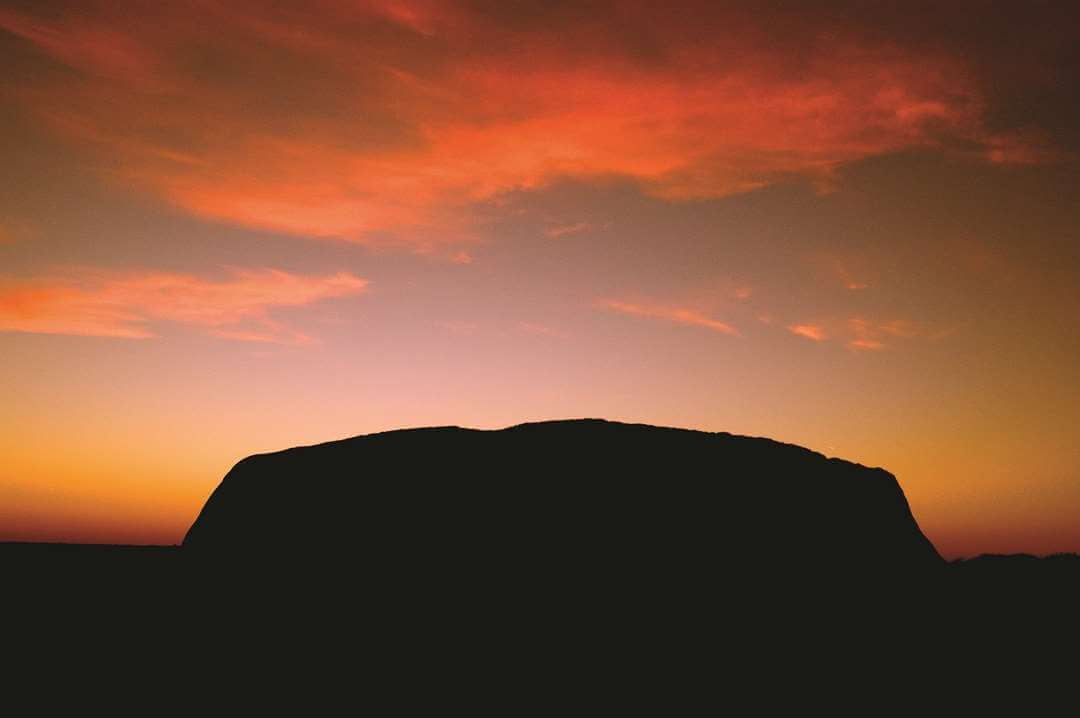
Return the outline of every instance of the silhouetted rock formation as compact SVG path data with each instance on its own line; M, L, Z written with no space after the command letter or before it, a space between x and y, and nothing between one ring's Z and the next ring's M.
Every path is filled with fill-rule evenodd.
M446 586L450 584L608 586L675 581L683 585L715 584L753 572L777 579L798 574L902 576L935 571L945 565L914 520L901 488L891 474L767 439L593 420L530 423L492 432L452 427L393 431L250 457L238 462L213 493L184 540L185 554L226 560L236 567L269 560L279 568L331 564L362 579L399 580Z
M608 673L612 692L639 701L633 685L668 672L677 679L664 701L696 681L718 696L749 685L756 701L781 688L801 702L815 695L791 680L821 670L810 685L831 685L854 664L892 682L916 666L919 678L944 674L973 657L1038 656L1040 641L1061 651L1060 624L1073 616L1080 586L1080 557L986 557L946 564L919 530L892 475L765 439L587 420L522 425L499 431L440 428L388 432L241 460L214 492L180 548L0 544L7 614L28 639L11 643L13 656L43 648L42 666L55 659L65 642L111 649L160 670L160 656L183 657L183 665L168 675L186 675L194 655L204 675L222 676L225 685L246 668L253 671L252 695L270 685L311 682L304 699L339 685L351 701L374 686L387 686L395 697L430 696L445 708L445 687L459 688L470 701L504 685L514 694L498 707L544 695L561 682L577 687ZM934 671L925 666L934 657L949 662Z

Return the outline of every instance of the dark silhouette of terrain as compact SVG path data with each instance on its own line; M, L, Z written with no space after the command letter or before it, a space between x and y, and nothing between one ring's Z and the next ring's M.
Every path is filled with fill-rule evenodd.
M944 563L917 525L893 475L767 439L592 420L529 423L494 432L448 427L394 431L249 457L236 465L213 493L183 541L183 551L208 560L310 567L314 561L349 562L365 571L444 581L532 581L595 585L650 580L715 584L718 578L765 571L777 575L804 573L895 578L941 570Z
M179 547L133 547L0 542L0 558L9 576L31 578L22 588L54 582L137 584L149 589L160 583L195 585L211 578L223 587L273 578L285 591L329 582L372 590L391 585L474 591L486 586L572 587L576 590L682 588L699 595L756 591L757 586L891 583L909 586L1062 586L1077 577L1077 556L987 556L945 563L917 526L900 487L892 474L767 439L588 419L524 424L496 431L443 427L393 431L248 457L236 464L212 494Z
M299 680L308 696L337 685L338 700L385 689L397 701L417 699L443 705L455 690L467 704L505 689L513 701L548 695L551 687L610 680L617 695L632 695L623 675L673 675L676 680L762 694L803 675L834 682L840 664L890 677L887 664L950 675L956 666L1033 654L1033 645L1052 643L1080 597L1080 557L991 556L945 563L920 530L893 475L770 440L593 420L534 423L491 432L448 427L387 432L252 457L239 461L212 494L180 547L133 547L0 543L6 637L12 655L36 656L43 666L79 646L158 669L174 661L173 677L189 671L249 695L270 696Z

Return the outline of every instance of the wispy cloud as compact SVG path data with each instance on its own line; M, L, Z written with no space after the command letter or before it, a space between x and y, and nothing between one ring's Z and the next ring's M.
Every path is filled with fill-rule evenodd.
M902 319L895 319L883 321L874 321L863 318L853 318L848 320L847 325L852 338L848 341L849 348L856 350L878 350L888 348L894 340L906 340L918 338L940 338L948 332L932 329L923 323Z
M469 207L511 191L534 190L562 178L627 177L652 196L674 200L714 198L752 190L794 175L831 180L838 165L908 148L943 147L948 136L984 148L992 162L1025 162L1037 156L1026 136L990 137L985 129L983 86L971 76L969 64L945 50L881 43L856 25L826 24L812 13L789 10L797 22L773 23L760 13L716 4L708 12L670 13L646 3L619 8L620 32L611 32L607 8L564 10L573 34L542 33L512 11L489 13L466 3L421 2L317 3L303 11L246 0L218 4L179 0L151 5L153 13L102 2L71 13L0 10L0 27L74 72L36 72L30 64L9 70L5 98L78 147L100 158L110 177L150 191L197 215L282 232L371 242L388 231L410 241L440 241L468 235ZM584 222L549 229L552 237L586 230ZM778 27L800 27L794 38L777 38ZM214 59L213 66L192 61L193 53Z
M790 332L799 336L819 342L825 340L827 336L823 327L812 324L798 324L788 326Z
M995 164L1017 164L1024 165L1052 163L1060 158L1060 154L1051 149L1045 137L1036 132L1027 131L995 134L987 139L985 151L986 159Z
M849 348L857 350L877 350L884 349L886 345L879 341L873 339L863 338L850 340L848 343Z
M893 337L905 338L909 338L926 335L930 334L929 330L918 323L908 320L895 319L879 323L874 327L876 330ZM865 320L853 320L861 325L865 325Z
M918 338L928 338L935 339L945 336L948 332L931 328L923 323L902 319L895 319L878 321L857 317L789 325L788 329L791 333L818 342L833 340L841 341L850 349L860 351L876 351L889 348L895 340L908 340Z
M598 305L605 309L632 316L646 317L671 322L698 326L729 335L738 335L739 333L733 326L724 321L710 317L696 309L663 305L647 305L616 300L605 299L599 301Z
M592 225L586 222L578 222L572 224L558 225L545 230L545 235L551 238L557 238L568 235L579 233L590 229Z
M149 272L121 274L91 270L40 280L0 283L0 331L113 337L146 338L154 336L155 322L168 322L199 327L214 336L245 341L302 344L312 342L312 337L271 317L274 308L305 306L327 298L357 295L367 290L368 282L347 273L310 277L270 269L234 270L229 278L215 281L184 274Z

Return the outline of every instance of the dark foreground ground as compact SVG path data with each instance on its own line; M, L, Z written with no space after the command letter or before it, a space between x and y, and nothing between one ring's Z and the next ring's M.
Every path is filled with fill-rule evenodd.
M128 581L155 580L190 568L191 564L181 546L162 546L13 542L0 542L0 566L5 571L32 574L47 574L56 579L61 577L55 572L78 574L98 571L117 580ZM1059 553L1041 557L1025 554L984 554L973 558L950 561L942 578L955 585L968 582L998 582L1031 581L1040 586L1066 585L1080 579L1080 553Z
M575 606L602 605L607 611L637 611L640 616L677 607L683 615L733 604L749 614L782 606L787 614L812 606L857 612L873 601L906 601L908 610L963 608L970 612L1037 606L1042 613L1080 606L1080 554L1064 553L1041 557L1024 554L985 555L945 563L943 570L924 576L906 574L893 580L854 565L848 573L818 572L812 563L797 571L773 572L766 566L726 570L722 559L692 575L610 576L610 583L574 574L561 577L557 568L530 583L518 575L511 586L502 575L440 574L436 580L408 570L370 572L344 561L335 552L332 559L286 557L281 559L232 556L219 562L176 546L128 546L0 542L0 569L5 580L4 600L8 608L18 605L29 615L47 607L73 612L89 606L116 619L166 607L187 615L205 613L238 617L273 611L283 623L314 608L310 617L327 616L336 610L378 606L383 615L412 610L429 615L437 607L493 615L515 606L525 612L575 611Z
M948 563L934 576L883 582L877 573L821 574L811 567L778 575L763 567L725 572L721 561L692 575L613 576L598 580L563 579L556 569L533 581L491 575L428 576L312 559L215 561L193 556L178 547L134 547L1 543L3 649L11 667L2 674L6 691L32 688L37 705L73 700L80 710L126 706L144 714L187 707L212 714L225 709L316 714L344 709L381 715L426 715L451 711L505 716L539 711L553 715L655 714L694 715L747 704L766 714L808 709L872 716L904 705L921 712L952 694L969 710L973 699L1000 708L1006 692L1031 679L1051 687L1074 685L1076 621L1080 595L1080 556L986 556ZM1030 697L1012 707L1028 715Z

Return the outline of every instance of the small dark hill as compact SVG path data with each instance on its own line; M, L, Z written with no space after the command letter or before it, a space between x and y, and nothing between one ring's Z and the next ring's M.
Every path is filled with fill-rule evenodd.
M1058 553L1039 558L1029 554L984 554L973 558L951 561L949 572L955 583L999 594L1025 592L1037 595L1050 594L1069 588L1071 598L1080 598L1074 591L1080 584L1080 555L1069 553Z
M646 581L709 582L749 572L768 573L774 578L797 574L902 576L937 571L945 564L919 528L893 475L767 439L593 420L528 423L494 432L448 427L393 431L250 457L238 463L215 490L183 541L184 554L245 566L272 564L280 572L331 567L360 581L397 577L401 580L472 585L476 582L614 586Z

